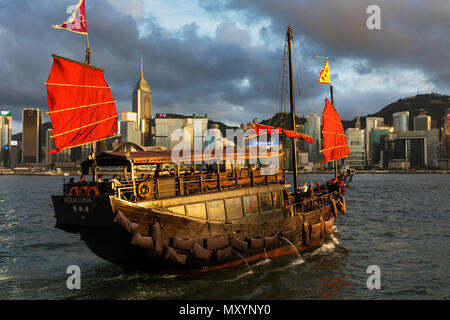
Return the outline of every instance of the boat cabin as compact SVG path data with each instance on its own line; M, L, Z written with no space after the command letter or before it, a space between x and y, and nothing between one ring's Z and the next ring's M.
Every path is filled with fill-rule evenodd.
M235 152L230 155L223 155L225 159L223 164L218 163L213 154L207 158L203 155L200 160L194 156L177 163L173 161L171 151L113 152L106 152L93 159L88 159L82 163L82 173L86 176L91 174L94 178L92 182L70 183L64 185L64 194L81 195L112 195L120 199L133 202L159 200L201 194L273 184L285 184L286 178L281 153L268 152L264 156L265 160L261 160L261 155L253 154L247 150L242 153ZM101 173L104 177L117 175L119 183L111 181L111 179L100 182L96 179ZM273 161L277 165L268 165L269 161ZM244 160L238 163L238 159Z

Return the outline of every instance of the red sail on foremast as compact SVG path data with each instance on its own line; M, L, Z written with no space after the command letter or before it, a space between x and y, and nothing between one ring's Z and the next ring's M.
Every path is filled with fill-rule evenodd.
M324 110L322 114L323 122L322 128L323 142L323 149L320 151L324 154L324 159L323 163L343 158L349 156L350 153L342 123L339 115L327 98Z
M53 138L56 146L55 150L48 151L56 154L64 149L82 145L104 139L114 135L118 130L118 116L114 100L109 87L104 78L103 70L96 67L78 62L54 55L52 68L47 83L47 102L53 130Z

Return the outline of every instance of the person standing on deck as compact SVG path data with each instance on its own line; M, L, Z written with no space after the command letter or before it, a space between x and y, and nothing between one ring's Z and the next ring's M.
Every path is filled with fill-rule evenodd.
M154 175L154 179L159 178L161 170L161 164L157 164L157 165Z
M112 188L114 189L121 184L119 180L117 179L117 175L113 175L113 178L108 181L112 183Z

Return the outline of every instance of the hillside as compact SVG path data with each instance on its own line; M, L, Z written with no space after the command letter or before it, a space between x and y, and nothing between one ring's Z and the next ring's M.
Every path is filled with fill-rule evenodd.
M262 120L260 123L264 125L268 125L278 127L289 128L290 130L291 126L291 117L289 113L284 113L280 112L275 114L272 118L266 120ZM296 125L300 125L304 124L306 119L296 116Z
M385 124L392 126L393 124L393 113L404 111L409 111L410 117L410 128L414 128L414 117L424 112L432 117L432 127L439 127L443 126L443 120L444 114L447 108L450 108L450 96L433 93L429 94L415 95L417 96L403 98L386 106L376 113L360 117L361 129L365 129L366 119L368 117L383 117ZM265 125L278 126L289 128L291 122L289 113L278 113L266 120L261 121L260 123ZM344 129L350 128L354 128L356 123L356 118L352 120L343 119L342 122ZM296 116L296 124L304 124L307 119Z
M413 128L414 117L425 111L431 117L435 127L439 127L443 126L443 119L446 108L450 108L450 96L431 93L433 94L424 94L400 99L395 102L388 105L376 113L368 115L368 117L384 117L385 123L392 126L393 122L393 113L404 111L409 111L410 121L410 128Z

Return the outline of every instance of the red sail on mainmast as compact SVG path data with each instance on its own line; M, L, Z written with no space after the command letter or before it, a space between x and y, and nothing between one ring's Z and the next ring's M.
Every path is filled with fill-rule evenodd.
M48 151L54 154L65 149L105 139L118 132L118 116L114 100L109 87L104 78L104 74L102 69L89 65L53 55L53 64L47 83L47 101L53 132L53 138L56 146L55 150Z
M322 114L323 122L322 128L323 142L323 149L320 151L324 154L324 159L323 163L343 158L349 156L350 153L342 123L339 115L327 98L324 110Z

